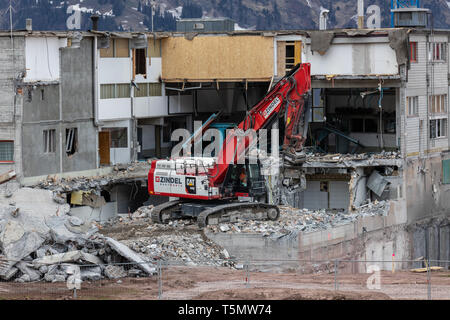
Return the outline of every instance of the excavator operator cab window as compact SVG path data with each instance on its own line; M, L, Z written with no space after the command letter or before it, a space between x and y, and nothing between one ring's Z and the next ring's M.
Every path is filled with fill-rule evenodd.
M244 167L242 167L239 174L239 181L241 186L243 187L247 187L247 173Z
M261 179L260 168L258 164L250 164L248 165L249 171L250 180L254 181L258 181Z
M233 189L238 192L247 192L248 182L248 176L247 171L245 165L239 164L232 166L231 179L233 185Z

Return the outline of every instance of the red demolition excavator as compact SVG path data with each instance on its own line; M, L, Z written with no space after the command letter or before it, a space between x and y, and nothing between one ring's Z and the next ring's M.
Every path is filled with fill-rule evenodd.
M221 149L216 157L183 157L152 161L148 177L148 191L151 196L156 195L178 198L155 207L152 214L152 220L157 223L166 223L171 220L190 217L197 219L199 227L224 222L232 222L238 219L267 220L276 220L279 216L279 207L265 202L267 191L264 176L262 176L259 161L249 161L248 150L254 139L251 135L241 135L251 129L257 132L262 129L269 129L275 121L282 119L284 125L283 150L285 154L297 154L301 151L306 138L308 122L306 115L310 108L309 98L311 89L310 64L299 64L277 83L263 99L247 112L245 119L235 128L227 132Z

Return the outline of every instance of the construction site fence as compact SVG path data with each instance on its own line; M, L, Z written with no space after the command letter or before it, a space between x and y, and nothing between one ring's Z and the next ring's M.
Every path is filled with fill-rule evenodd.
M393 260L345 260L341 259L325 260L285 260L267 259L237 260L229 259L212 261L187 261L151 259L139 263L133 262L100 264L59 263L56 268L52 267L54 275L61 275L51 282L42 275L38 280L22 282L18 276L6 280L0 277L0 299L24 300L121 299L139 300L144 299L208 299L208 293L213 291L255 288L279 288L305 290L325 290L337 293L353 292L393 299L450 300L450 260L396 260L393 256ZM105 274L105 269L109 266L115 266L119 272L115 278ZM67 271L70 266L76 266L75 270ZM152 273L145 272L145 267L150 268ZM28 268L33 264L30 260Z

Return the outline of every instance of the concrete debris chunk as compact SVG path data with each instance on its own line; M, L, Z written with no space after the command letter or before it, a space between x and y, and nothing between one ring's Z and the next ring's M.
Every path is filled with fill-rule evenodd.
M28 276L29 280L27 281L36 281L40 279L42 275L40 272L30 267L30 266L23 262L19 262L16 266L23 274Z
M73 216L72 215L69 219L70 224L73 226L82 226L80 225L84 224L83 220L80 219L80 218Z
M106 237L106 243L115 251L120 255L129 261L136 263L136 267L140 268L148 274L156 274L156 268L151 264L145 261L135 252L129 248L125 245L111 238Z
M1 279L7 281L13 278L19 271L19 269L15 267L11 267L13 268L8 268L4 274L5 275L0 276Z
M23 274L23 275L15 280L17 282L22 283L26 282L30 282L31 280L30 276L27 274Z
M34 232L28 232L24 233L23 229L19 228L16 234L9 235L9 241L0 243L2 252L3 252L7 261L3 267L0 271L0 276L4 276L8 272L9 268L13 267L16 263L37 250L45 241L38 233ZM0 237L4 239L4 232ZM11 228L13 224L10 224L9 227ZM20 235L20 238L17 237Z
M43 273L41 274L46 274L48 271L49 270L47 266L44 265L44 266L39 267L39 272Z
M65 193L60 194L62 193L53 192L53 200L57 203L63 205L67 204L67 197Z
M33 260L33 265L52 265L62 263L72 262L76 262L80 261L85 262L92 264L103 264L101 259L93 255L77 250L78 251L73 251L47 256Z
M369 178L367 183L367 187L375 193L380 197L385 189L389 182L380 174L379 174L375 169Z
M67 277L64 275L56 274L58 275L54 275L52 276L53 280L50 282L65 282Z
M86 281L84 280L95 281L102 279L102 271L100 267L96 266L97 267L92 267L84 268L82 269L80 274L81 276L81 280Z
M139 208L132 214L132 218L135 219L139 219L150 218L154 208L153 204L149 206L144 206Z
M46 219L46 224L50 229L51 238L54 242L64 244L69 241L76 242L81 239L80 234L77 234L71 231L66 227L67 217L60 217L54 216Z

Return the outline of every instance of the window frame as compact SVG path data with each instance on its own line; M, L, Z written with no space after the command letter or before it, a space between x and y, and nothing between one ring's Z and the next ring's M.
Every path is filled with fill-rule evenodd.
M407 116L410 117L418 117L419 115L419 97L417 96L411 96L407 97L406 105L407 109ZM411 107L412 105L412 109L413 113L411 113Z
M147 71L148 73L147 66L147 60L148 56L147 52L147 48L142 48L140 49L133 49L133 74L134 76L139 75L145 77L143 78L147 78ZM141 69L145 69L146 70L141 70Z
M430 131L429 132L429 138L434 140L436 139L440 139L447 138L448 134L448 118L444 117L440 117L438 118L433 118L429 120ZM436 120L436 125L434 125L435 133L434 131L435 136L432 135L432 122ZM438 127L438 122L442 122L445 123L444 127L441 123ZM438 133L444 133L444 135L438 135Z
M44 129L43 132L43 145L44 149L43 153L46 154L55 154L56 152L56 129Z
M144 98L149 96L149 88L148 83L137 83L137 86L138 84L140 90L138 90L135 86L134 89L134 98Z
M0 140L0 143L12 143L12 160L0 160L0 163L8 164L15 163L14 158L14 147L15 141L13 140Z
M115 84L115 99L126 99L131 98L131 88L129 83L117 83L119 84ZM122 88L125 90L120 90L120 88ZM125 95L122 95L122 93L125 93Z
M115 83L113 84L101 84L100 87L100 100L117 99L127 99L131 98L131 85L128 83ZM102 88L105 86L113 86L113 90L114 96L112 97L106 97L103 95ZM128 87L127 89L123 91L119 91L119 86ZM125 96L120 96L120 93L124 93L122 92L126 92Z
M283 63L284 65L286 74L292 70L297 64L302 62L301 56L302 52L302 41L294 40L290 40L292 41L286 41L284 45L285 45L285 54ZM289 56L287 55L288 47L292 47L293 51L293 56Z
M431 54L431 61L434 62L443 63L447 61L447 50L448 50L446 42L430 42L429 45L429 54Z
M162 84L158 82L153 82L155 83L148 83L148 95L151 97L158 97L163 96ZM156 92L158 94L153 94Z
M418 49L418 42L414 41L415 42L410 42L410 62L413 63L418 63L418 55L417 57Z
M447 113L447 106L448 102L446 94L441 94L439 95L431 95L430 94L428 103L429 103L428 109L430 114L437 115L443 115Z
M65 152L68 157L72 156L78 152L78 128L76 127L72 127L70 128L66 128L66 137Z

